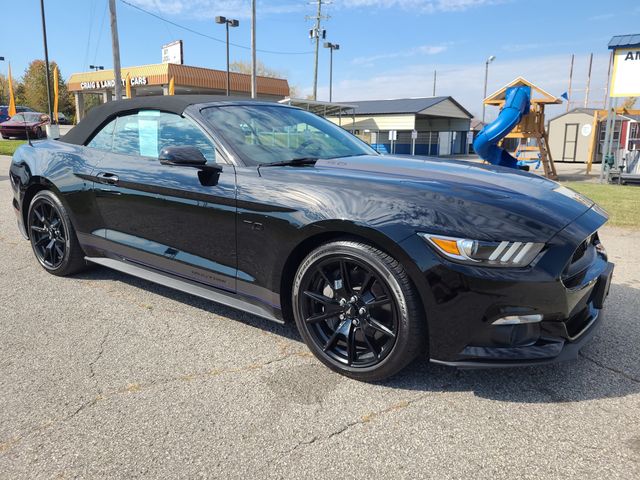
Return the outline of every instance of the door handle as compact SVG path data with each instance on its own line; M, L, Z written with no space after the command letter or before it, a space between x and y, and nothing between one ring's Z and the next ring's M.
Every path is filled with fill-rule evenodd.
M117 175L106 172L101 172L96 175L96 177L98 182L101 183L111 185L117 185L119 180L118 176Z

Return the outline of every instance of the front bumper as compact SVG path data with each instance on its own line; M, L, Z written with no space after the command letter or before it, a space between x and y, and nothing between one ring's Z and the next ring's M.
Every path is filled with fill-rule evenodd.
M431 358L430 362L466 369L483 368L515 367L541 365L576 359L582 347L591 340L604 318L602 304L608 295L611 278L613 271L613 263L608 263L606 269L600 276L589 294L589 298L585 308L576 315L564 321L543 321L538 324L537 340L533 344L518 346L475 346L471 345L464 348L460 355L460 360L448 361Z
M598 209L590 209L547 242L546 250L526 269L515 269L478 267L453 263L436 254L418 238L408 238L402 246L412 254L421 273L417 283L425 309L429 332L429 354L432 362L466 368L505 367L543 364L576 358L579 350L593 335L603 318L602 309L609 287L614 266L607 259L605 254L593 247L579 264L574 263L574 254L583 241L591 236L607 219ZM512 325L493 324L496 320L513 315L542 315L542 322ZM570 267L579 265L579 273Z

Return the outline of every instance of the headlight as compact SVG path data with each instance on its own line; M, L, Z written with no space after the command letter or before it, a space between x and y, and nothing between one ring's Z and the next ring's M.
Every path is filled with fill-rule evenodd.
M424 233L417 233L441 254L448 258L461 263L474 264L497 267L523 267L529 265L544 247L544 243L501 241L503 242L489 242L436 235Z

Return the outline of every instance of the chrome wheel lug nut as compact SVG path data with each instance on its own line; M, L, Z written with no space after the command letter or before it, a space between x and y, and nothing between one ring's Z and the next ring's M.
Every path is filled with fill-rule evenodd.
M352 296L350 300L350 303L355 303L357 301L357 297L356 296Z
M353 325L355 326L359 326L360 324L360 320L356 318L356 319L353 320Z
M345 318L345 314L343 313L339 315L339 319L342 320L346 319Z
M366 314L366 309L365 307L361 307L359 310L359 314L363 316Z
M339 302L340 307L341 306L345 306L347 304L347 300L345 298L341 298Z

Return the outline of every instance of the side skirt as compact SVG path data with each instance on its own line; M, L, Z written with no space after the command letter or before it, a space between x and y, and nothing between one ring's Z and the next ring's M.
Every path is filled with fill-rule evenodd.
M283 320L277 318L270 312L244 300L234 294L220 291L216 291L196 284L196 283L183 280L140 266L134 263L109 258L99 257L85 257L86 261L100 265L171 288L209 300L227 306L238 309L281 324L285 324Z

